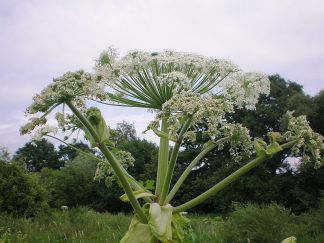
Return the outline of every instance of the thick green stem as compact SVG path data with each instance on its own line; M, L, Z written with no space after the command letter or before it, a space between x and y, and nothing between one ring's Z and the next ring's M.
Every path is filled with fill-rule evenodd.
M248 163L227 177L208 190L197 197L193 199L188 202L174 208L173 212L180 212L185 211L203 202L218 192L231 183L236 180L241 176L257 166L266 159L271 156L263 155L261 155ZM282 149L290 148L298 142L298 140L294 140L286 143L282 145L280 145Z
M160 137L160 144L158 162L158 166L156 184L156 189L155 194L159 197L160 197L162 190L162 189L167 172L168 168L169 146L169 139L164 137ZM162 117L161 128L161 132L166 133L168 133L168 128L167 119L165 116L163 119Z
M213 149L219 144L228 140L229 138L230 137L226 137L221 139L220 139L214 143L208 146L200 152L194 160L190 163L186 169L182 174L168 195L165 201L165 203L169 203L173 198L185 180L192 170L195 165L209 152Z
M185 211L203 202L212 196L232 182L236 180L241 176L249 171L258 165L268 157L266 156L260 156L250 162L236 171L208 190L197 197L189 201L188 202L174 208L173 212L180 212Z
M124 174L122 165L118 162L111 152L107 149L106 145L101 142L99 137L95 130L93 128L89 121L88 122L87 118L82 115L73 104L69 101L70 102L66 102L66 103L74 114L77 116L80 121L85 127L89 132L93 138L97 143L97 146L101 151L108 161L112 167L122 185L125 192L128 197L133 208L138 217L139 220L143 223L147 223L147 218L141 206L135 197L135 196L125 174Z
M170 187L171 182L174 171L175 165L176 163L183 138L184 133L187 131L190 126L192 119L190 118L188 118L183 125L179 133L178 138L172 151L170 160L169 162L167 174L165 179L160 198L160 204L163 205L165 204L165 200Z

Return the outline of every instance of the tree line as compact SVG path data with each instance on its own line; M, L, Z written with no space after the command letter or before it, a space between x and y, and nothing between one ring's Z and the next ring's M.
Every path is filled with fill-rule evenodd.
M19 216L33 216L39 211L55 208L59 208L63 205L71 207L83 205L98 211L108 211L113 212L130 211L129 205L120 201L119 196L124 194L116 181L108 187L104 181L94 181L94 177L98 161L82 154L67 145L61 145L57 148L47 140L29 142L17 150L11 159L4 148L0 152L0 210ZM324 167L315 171L312 166L293 164L296 159L290 158L289 154L282 154L272 158L237 181L201 205L194 209L198 212L228 214L231 210L233 202L248 203L268 203L275 202L291 209L296 215L319 206L320 195L323 190ZM289 110L294 110L296 115L306 115L312 128L317 132L324 135L324 127L321 123L324 119L324 90L312 97L304 93L302 86L294 82L286 81L278 75L269 76L271 83L271 91L269 95L262 96L255 110L238 110L227 117L228 121L241 123L249 129L252 137L265 137L268 131L284 130L285 124L284 114ZM131 153L135 159L134 166L128 169L131 175L149 189L153 187L157 162L157 146L151 142L138 138L133 125L124 122L117 125L116 129L111 130L111 137L117 147ZM238 162L228 153L216 150L209 153L207 157L197 166L193 170L176 196L175 205L185 202L207 189L240 167L242 162ZM205 142L203 136L198 136L195 142L186 141L184 147L179 156L179 162L176 167L175 174L180 175L184 169L196 155ZM99 153L84 143L76 143L72 145L87 153L100 157ZM205 125L201 123L200 130L206 129Z

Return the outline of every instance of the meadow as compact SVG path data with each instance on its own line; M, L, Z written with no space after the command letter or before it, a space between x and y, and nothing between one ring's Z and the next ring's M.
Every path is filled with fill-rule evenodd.
M291 236L297 236L297 243L307 243L324 242L324 235L323 228L324 224L323 215L323 210L319 209L315 211L298 216L293 215L286 209L276 204L272 204L265 206L249 205L236 205L235 210L227 217L221 217L214 215L205 215L189 214L192 226L192 230L187 231L190 235L186 238L188 243L193 242L199 243L208 242L222 243L229 242L261 242L265 243L280 242L285 238ZM123 214L98 213L83 207L62 211L52 211L34 218L14 218L10 216L2 214L0 217L0 243L21 242L28 242L32 243L43 242L99 242L118 243L127 230L131 219L131 215Z

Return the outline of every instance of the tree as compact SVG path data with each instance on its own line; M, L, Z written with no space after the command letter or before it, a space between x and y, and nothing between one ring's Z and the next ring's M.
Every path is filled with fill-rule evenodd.
M231 185L225 190L219 193L219 197L214 197L195 209L207 213L211 212L224 213L230 212L232 201L243 203L251 202L254 203L269 203L274 201L292 209L293 213L300 213L318 206L320 191L324 189L323 185L318 182L322 179L323 168L316 170L310 166L305 167L301 170L292 167L287 159L288 153L274 156L269 160L253 170L236 182ZM306 115L310 118L312 128L313 126L312 117L322 113L314 112L316 106L311 104L314 99L304 94L301 86L293 82L287 81L282 78L278 75L269 75L270 83L270 94L261 96L255 110L238 110L233 114L229 114L228 118L233 122L239 122L248 128L253 136L260 137L266 137L267 133L274 130L281 130L283 126L281 119L284 114L289 110L295 110L298 115ZM206 156L206 160L194 171L176 198L178 203L182 203L194 195L198 195L200 191L207 190L210 184L215 184L227 175L240 167L240 164L233 162L231 154L222 153L215 151ZM206 142L201 136L197 136L197 140L193 143L188 141L184 143L185 150L180 154L178 170L181 172L184 168L198 152L200 147ZM200 130L206 129L202 127Z
M83 206L87 206L98 211L107 211L114 212L127 211L127 207L119 202L119 196L122 192L122 190L117 184L108 189L103 182L94 181L98 160L94 158L91 158L85 155L79 155L71 161L67 161L65 167L63 167L59 170L55 170L47 168L43 168L39 174L40 181L46 188L50 195L49 200L50 207L59 208L63 205L66 205L70 207Z
M115 175L125 192L121 199L130 203L135 213L131 225L121 242L149 242L184 241L184 229L187 223L180 213L188 210L204 202L246 173L283 151L291 150L293 154L302 154L304 163L310 163L317 168L322 165L321 155L324 151L323 137L311 130L305 116L294 117L291 112L287 113L287 132L272 131L267 134L267 138L257 138L252 142L248 130L240 124L229 123L226 117L236 108L254 109L260 94L269 94L269 79L262 73L247 73L239 70L237 66L225 60L206 58L202 56L168 51L161 53L132 52L119 60L114 50L110 49L101 55L97 62L95 75L82 71L68 72L44 89L27 109L28 114L43 113L40 117L34 118L20 130L24 133L31 132L36 127L41 126L36 135L47 136L60 129L64 131L81 129L92 147L98 148L102 152L104 160L99 161L102 170L97 171L96 176L111 178ZM96 100L102 103L125 106L154 109L156 116L148 127L160 138L155 192L146 189L133 177L126 170L134 161L130 154L114 147L110 139L110 131L98 107L85 107L86 99ZM254 155L252 159L203 193L180 205L171 206L174 197L189 174L210 151L227 149L229 153L238 160ZM180 149L184 139L193 141L199 133L207 139L196 158L191 161L171 189L171 184ZM58 105L66 105L69 109L69 113L59 115L58 128L44 126L44 118ZM198 129L199 124L205 124L203 132ZM142 199L146 202L143 206L138 199ZM175 143L170 151L170 141ZM107 85L107 90L103 89Z
M4 147L0 147L0 162L7 163L11 160L11 156L7 148Z
M59 160L65 164L65 162L70 161L71 161L76 158L79 154L80 152L75 149L76 148L87 153L93 153L94 155L94 151L91 149L90 149L88 145L82 142L77 142L79 143L70 144L70 146L68 145L60 145L58 148L58 154Z
M46 167L56 169L60 168L64 164L59 161L59 157L57 152L55 149L54 145L50 143L47 140L43 139L39 141L34 141L26 143L23 147L18 149L14 157L14 160L22 160L26 165L27 170L33 172L39 172L42 168Z
M10 214L17 217L31 217L36 215L48 209L48 206L46 201L47 195L44 189L40 185L34 175L26 174L22 169L15 165L0 163L0 211Z
M313 111L310 118L310 121L314 130L323 135L324 135L324 128L323 124L324 118L324 91L320 91L312 100L312 109Z
M111 139L117 144L128 141L137 139L136 131L134 125L125 121L124 121L120 123L117 123L116 129L113 130L113 134Z

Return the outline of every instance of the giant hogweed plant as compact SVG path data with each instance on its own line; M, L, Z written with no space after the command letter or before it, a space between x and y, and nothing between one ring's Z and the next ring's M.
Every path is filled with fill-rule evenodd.
M188 222L182 213L203 202L252 169L271 158L274 154L286 152L301 157L303 163L313 163L316 168L320 167L323 161L321 157L324 151L323 137L317 133L313 132L304 116L294 117L291 112L287 113L288 120L287 131L282 133L273 131L268 133L268 139L251 139L248 129L239 124L228 123L225 114L234 112L234 108L254 109L260 95L269 93L270 85L266 75L253 72L244 72L228 60L208 58L198 55L169 51L160 53L132 52L118 59L116 51L111 48L101 54L96 62L94 75L83 71L69 72L55 80L33 98L33 102L26 111L31 121L21 128L21 134L32 133L38 138L46 136L67 143L54 135L59 130L67 134L82 131L92 147L98 148L102 152L95 178L110 184L113 180L117 180L126 193L120 199L130 203L135 212L128 231L121 241L130 243L143 242L185 242L185 232L188 228ZM155 118L148 126L160 139L155 191L151 191L144 187L127 172L127 168L133 164L134 160L130 153L116 149L110 139L110 130L97 107L89 107L94 101L109 105L146 108L154 112ZM239 162L248 154L251 158L250 162L242 163L242 167L198 196L181 205L173 205L172 200L191 171L200 164L207 153L213 150L221 150L228 147L233 158ZM207 128L202 132L206 141L200 152L191 162L179 178L175 178L175 184L171 187L175 167L181 146L184 140L194 141L198 130L198 125L205 124ZM62 112L56 112L57 127L46 126L46 117L62 106Z

